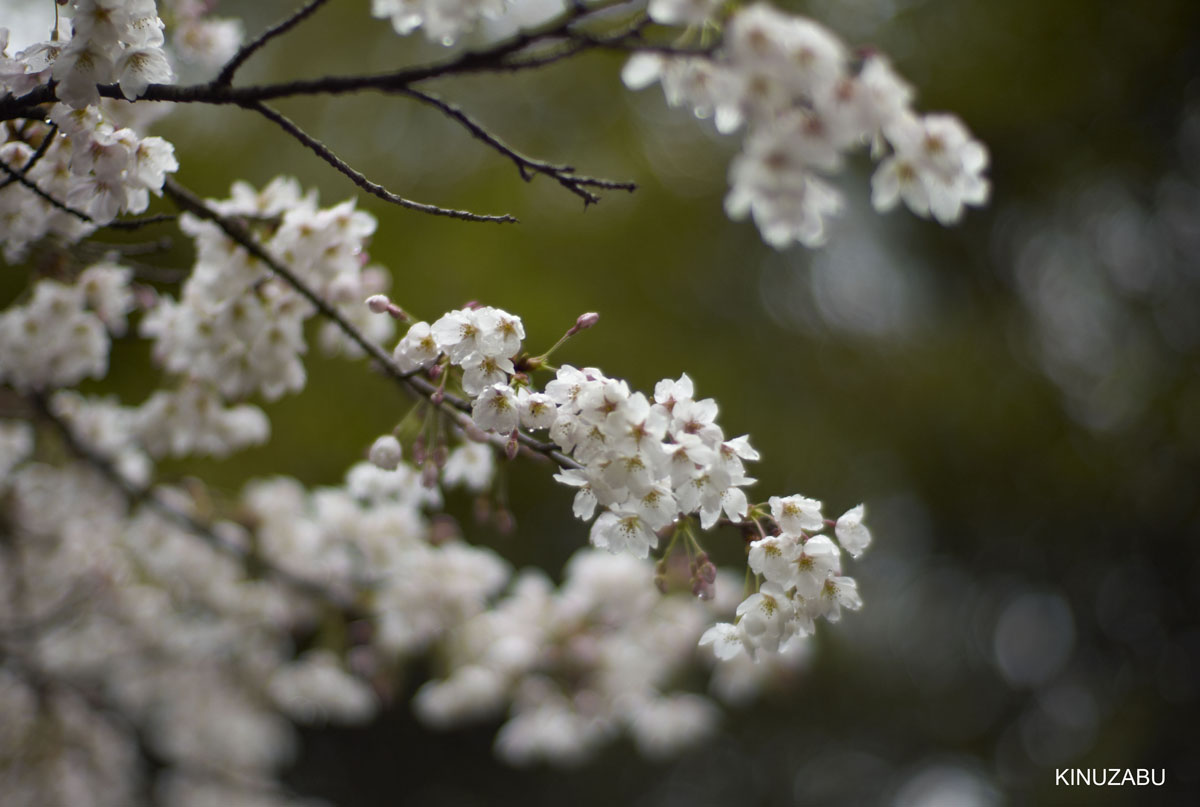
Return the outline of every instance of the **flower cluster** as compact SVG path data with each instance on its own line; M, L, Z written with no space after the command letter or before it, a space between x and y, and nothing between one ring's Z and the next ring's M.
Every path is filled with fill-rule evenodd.
M719 659L731 660L748 650L750 654L787 652L796 640L813 633L815 618L839 619L841 607L860 608L855 580L842 575L839 544L818 533L827 526L818 501L797 495L769 499L770 517L764 505L751 505L742 487L755 481L745 473L745 462L760 458L745 435L728 440L716 420L718 405L711 399L695 400L693 383L687 375L658 382L652 399L594 368L561 367L542 392L535 389L526 373L516 374L514 359L531 368L544 365L545 357L518 357L525 331L519 318L488 306L450 312L431 325L415 322L394 350L397 363L408 373L431 367L445 384L451 368L460 369L462 390L469 396L474 427L503 437L515 448L519 429L546 430L554 444L576 464L562 469L554 479L577 490L573 507L576 516L587 521L601 511L589 531L592 546L645 560L665 532L690 534L690 520L697 516L702 529L711 529L722 518L761 537L749 546L749 566L765 582L737 608L738 622L719 624L705 633L702 644L714 644ZM857 558L870 542L861 504L836 521L836 539ZM711 598L717 570L704 554L692 562L693 592ZM400 455L399 443L389 434L372 446L373 461L381 468L393 467ZM375 311L388 311L394 306L383 296L368 302ZM584 315L568 335L596 323L596 315ZM762 522L768 518L776 525L769 536Z
M6 662L0 673L0 713L5 717L0 739L0 776L6 797L16 803L122 805L142 803L139 793L149 787L139 747L147 749L165 766L156 776L159 795L183 806L212 803L214 791L223 792L225 803L285 804L274 782L275 768L290 757L295 743L288 717L358 723L374 714L379 699L370 687L321 650L295 657L292 633L313 628L318 610L280 584L248 574L244 564L147 507L129 508L103 475L82 461L53 465L29 458L34 442L5 423L0 426L0 488L8 490L13 506L5 515L9 551L0 553L0 593L7 605L0 626L0 647ZM96 405L58 394L51 407L86 430ZM197 505L183 490L159 489L160 498L187 513ZM233 542L245 541L245 530L225 521L213 527Z
M740 523L747 515L748 501L741 487L755 481L745 474L744 462L759 459L745 435L727 440L716 420L718 407L712 399L695 400L689 376L658 382L653 400L595 368L561 367L542 392L533 390L526 381L515 388L509 381L525 330L520 319L503 311L487 307L450 312L431 325L415 323L395 349L398 364L409 371L428 366L444 356L447 364L462 368L462 388L472 399L473 423L485 432L515 437L517 429L547 430L553 442L580 464L555 476L563 484L579 488L573 508L577 517L591 520L599 506L604 509L591 530L591 542L597 547L645 558L658 542L657 531L688 515L699 514L702 528L711 528L722 515Z
M292 479L278 478L248 484L235 509L239 521L217 521L211 528L234 553L224 552L153 508L116 497L111 482L86 462L44 463L28 425L0 421L0 489L15 504L6 523L21 552L0 552L0 596L13 605L0 622L0 647L8 662L0 672L0 775L10 796L40 803L50 795L88 793L88 803L111 806L138 803L132 792L148 787L137 761L144 747L161 763L153 788L174 804L287 803L273 779L295 750L290 721L356 723L371 719L395 693L396 667L419 653L432 653L442 677L422 687L414 705L422 719L439 726L506 709L511 716L496 738L497 753L512 761L581 761L626 730L647 755L666 755L704 736L716 726L717 709L711 699L675 688L706 624L733 605L655 592L653 563L588 549L574 557L558 590L542 572L523 571L510 583L511 568L490 550L472 546L425 515L440 505L440 493L424 484L419 470L399 460L389 472L363 462L350 469L342 486L308 490ZM137 453L124 409L61 391L49 402L83 444L105 457ZM251 551L270 568L352 598L349 611L332 610L277 576L254 574L238 553ZM712 685L721 693L755 691L765 682L760 668L721 668ZM193 488L157 488L158 501L186 514L200 505ZM296 655L292 636L317 635L314 647ZM79 755L99 765L71 765Z
M758 3L735 11L726 23L721 48L711 57L637 53L629 59L622 74L626 85L635 90L660 81L671 106L690 106L698 117L712 117L723 134L745 128L744 150L732 162L726 210L733 219L752 216L766 241L779 249L794 242L817 247L828 237L828 219L842 208L841 196L823 177L842 169L846 153L869 144L874 157L886 155L873 176L873 203L881 212L893 208L901 198L919 216L933 216L945 225L959 220L966 205L983 205L990 189L983 172L988 162L987 152L952 115L918 116L911 108L912 90L893 70L885 58L873 52L855 60L842 42L815 22ZM716 10L715 4L659 1L650 4L651 17L664 24L692 24Z
M128 288L129 270L109 264L97 264L83 271L77 283L70 285L50 280L37 282L29 301L0 313L0 380L22 391L39 391L73 385L87 377L99 378L107 374L110 333L123 333L132 301Z
M840 553L842 547L857 558L870 542L871 535L862 522L864 509L861 504L847 512L834 523L837 542L824 535L816 534L828 526L821 512L821 502L798 495L786 497L772 497L769 501L771 516L778 528L778 534L761 538L750 545L748 560L751 569L764 580L758 590L737 607L737 623L720 623L707 630L700 643L712 646L718 658L729 660L747 652L757 659L760 652L775 653L814 632L814 620L823 617L833 622L840 619L841 608L859 609L862 604L855 580L842 576Z
M195 64L208 69L217 69L233 57L241 43L244 35L242 22L238 19L213 17L210 13L216 4L206 0L165 0L166 13L172 21L172 32L171 43L173 51L183 62Z
M506 711L496 751L511 762L581 760L623 732L651 757L674 752L710 732L718 719L713 701L678 687L699 646L711 645L719 659L709 689L729 699L755 692L771 673L798 664L814 621L861 605L854 580L842 574L841 550L857 557L870 542L861 506L827 522L817 501L796 496L751 503L746 463L760 458L745 436L727 439L713 399L697 399L689 376L662 380L649 395L595 368L557 367L524 352L525 325L506 310L475 304L408 327L388 374L425 396L416 410L433 417L406 460L402 428L377 440L339 486L312 489L285 477L250 482L240 495L154 483L156 458L220 456L266 440L270 422L252 399L274 400L303 389L311 319L324 312L317 340L327 352L361 358L364 344L388 341L405 313L384 296L389 275L367 259L376 220L350 202L323 208L293 180L278 179L260 191L238 182L229 199L196 203L180 190L180 229L195 244L195 260L178 290L138 280L143 264L67 249L0 319L0 378L21 411L55 428L0 421L0 496L5 506L0 558L0 789L18 803L132 804L147 794L176 805L290 803L274 780L295 744L290 721L363 722L396 694L400 665L427 653L438 675L416 695L418 715L436 725ZM873 181L876 207L907 206L948 223L987 195L986 153L954 118L913 114L910 90L876 54L857 61L819 25L755 4L730 16L721 48L710 56L636 55L623 73L630 87L661 81L670 99L747 136L731 172L730 215L753 216L769 242L818 244L842 201L824 180L854 147L869 144L882 161ZM125 213L142 213L178 166L171 143L142 134L156 105L101 99L99 86L115 83L129 102L174 77L155 0L69 0L72 33L10 55L0 28L0 97L27 118L7 123L0 156L0 246L11 263L48 235L71 245ZM540 452L556 461L593 545L575 553L558 588L540 571L517 572L493 550L471 545L442 506L442 488L490 489L500 448ZM561 8L559 22L496 49L488 66L516 66L507 55L568 52L606 7L543 0L373 0L373 14L447 45L509 8L531 21ZM162 383L137 407L69 389L107 374L111 342L131 330L149 342ZM229 60L241 38L240 25L208 17L208 0L167 0L176 53L212 68ZM747 548L752 594L712 563L693 531L725 523ZM649 0L653 21L707 32L721 5L713 0ZM639 29L611 40L636 49L647 44ZM446 414L467 439L448 449ZM587 313L565 336L597 324ZM549 170L501 147L519 164Z
M507 0L422 0L372 0L372 15L378 18L390 20L397 33L405 36L420 27L430 41L448 46L454 44L462 35L475 29L483 20L494 19L504 14L508 6Z
M96 85L117 83L125 97L130 100L140 97L150 83L168 83L173 80L173 72L162 46L164 42L163 23L159 18L154 0L76 0L67 7L73 12L72 38L54 59L51 74L58 83L57 95L65 103L76 108L96 105L100 98Z
M509 710L509 718L496 737L496 751L517 765L540 760L562 763L579 762L623 730L630 733L641 750L651 756L668 755L703 738L716 727L717 710L710 700L694 694L668 692L668 685L692 659L697 638L711 617L710 609L683 596L663 597L652 587L653 565L628 556L581 549L568 563L563 584L557 591L542 572L525 571L515 581L508 595L492 608L461 625L446 638L445 677L425 683L413 702L420 718L443 727Z
M177 390L157 393L144 407L143 433L158 435L149 441L162 453L187 453L199 445L216 455L266 438L266 422L259 411L249 406L223 409L223 401L237 401L258 393L269 400L302 389L307 378L301 356L308 350L303 326L316 310L292 288L271 275L269 268L233 242L214 224L185 214L180 225L195 241L198 258L178 300L163 295L141 321L140 334L154 339L154 358L167 370L185 380ZM260 192L243 183L235 184L231 199L212 203L221 213L248 217L262 228L265 249L283 260L327 300L361 322L370 337L381 340L391 335L391 320L373 317L360 305L346 305L383 286L386 276L381 270L364 269L365 241L375 230L375 219L348 202L329 208L318 208L315 193L303 194L295 180L276 179ZM326 327L320 341L332 352L354 353L346 338Z
M150 193L159 194L167 174L179 169L172 144L157 136L142 137L130 126L119 125L106 109L99 106L74 109L58 103L49 113L53 126L38 122L25 128L22 135L0 145L0 159L12 173L0 189L0 239L6 261L20 261L30 245L49 233L74 242L123 213L141 213L148 208Z

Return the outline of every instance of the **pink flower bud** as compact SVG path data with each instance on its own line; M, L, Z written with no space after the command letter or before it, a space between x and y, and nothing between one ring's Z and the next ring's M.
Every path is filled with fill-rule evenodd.
M575 325L568 329L567 336L572 336L579 332L590 328L598 322L599 318L599 314L594 312L589 312L579 316L576 321Z
M429 537L430 543L434 545L440 545L461 537L461 532L457 520L447 514L438 514L432 518Z
M387 313L392 303L387 296L382 294L375 294L366 299L366 303L370 310L374 313L378 314Z

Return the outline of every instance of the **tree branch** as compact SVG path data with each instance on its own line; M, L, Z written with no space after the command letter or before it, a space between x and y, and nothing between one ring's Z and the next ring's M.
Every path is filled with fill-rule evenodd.
M328 0L311 0L308 4L295 11L292 15L267 29L253 40L243 45L222 69L213 83L220 85L230 85L235 73L242 64L259 49L272 39L285 33L304 20L325 4Z
M91 216L64 203L42 189L26 176L27 168L16 170L0 160L0 168L9 174L9 178L0 189L12 182L16 182L30 190L53 207L97 228L120 230L134 230L144 226L165 222L174 221L176 217L169 214L157 214L139 218L112 221L105 224L99 224Z
M517 223L517 219L510 215L482 215L463 210L450 209L406 199L387 190L350 166L320 141L305 132L290 119L260 102L251 102L241 106L257 112L280 127L288 134L353 181L355 185L377 197L401 207L435 215L470 221L506 223Z
M451 416L455 423L465 429L473 428L470 403L444 391L416 373L403 371L386 351L367 337L332 305L287 266L269 254L253 235L241 222L218 213L192 192L169 177L163 189L182 209L213 223L230 238L271 269L273 273L295 290L367 354L377 362L384 372L410 394L429 400L440 409ZM560 451L556 444L540 441L528 434L517 431L518 444L529 451L547 458L563 468L580 468L580 464ZM488 435L489 441L502 449L507 441L504 435Z
M585 206L598 202L600 197L588 188L614 189L632 192L638 187L632 182L621 182L576 175L571 165L557 165L527 157L504 143L455 105L430 94L411 88L404 88L398 92L435 108L464 127L471 135L512 161L525 181L531 181L534 175L541 174L552 178L567 190L583 199Z
M297 96L345 94L367 90L394 92L416 83L433 79L484 72L512 72L541 67L591 49L631 50L636 33L647 23L641 18L613 35L594 35L578 31L574 27L626 3L622 1L613 5L598 7L573 7L554 19L482 50L464 52L443 61L372 75L333 76L235 88L218 80L187 86L152 84L138 101L154 101L246 106L252 103ZM33 107L57 101L53 81L19 97L0 97L0 120L30 117ZM535 45L548 42L567 43L547 54L522 58L511 58ZM118 84L98 86L101 97L126 100ZM647 44L646 49L663 50Z

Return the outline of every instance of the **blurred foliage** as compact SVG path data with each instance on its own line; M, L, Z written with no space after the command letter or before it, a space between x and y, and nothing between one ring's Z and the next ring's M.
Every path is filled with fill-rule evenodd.
M440 82L437 87L518 149L596 175L639 182L632 197L615 191L591 209L544 179L524 185L510 165L430 110L395 96L295 100L279 107L376 180L408 198L521 218L519 226L471 224L428 217L359 198L380 219L371 257L392 270L394 299L428 319L475 298L522 315L532 351L548 346L583 311L600 311L601 325L571 341L557 360L600 367L642 389L685 370L720 405L727 432L749 433L762 454L757 495L798 491L823 499L833 514L865 499L878 543L855 566L867 608L820 636L813 668L795 686L728 715L727 734L672 764L649 765L621 746L582 771L511 771L490 758L490 728L430 735L398 703L388 720L368 730L311 732L292 778L297 789L355 804L717 804L916 804L912 775L934 764L969 773L985 785L972 803L1143 804L1148 791L1053 787L1058 767L1166 767L1169 787L1148 794L1152 803L1195 803L1200 745L1194 730L1200 687L1199 597L1200 386L1196 350L1163 347L1153 356L1170 383L1118 427L1100 429L1073 416L1060 389L1043 373L1009 256L1020 234L1004 225L1014 210L1050 226L1053 201L1100 177L1126 183L1140 199L1181 162L1176 134L1200 91L1200 3L1166 0L1149 4L962 0L815 0L789 6L825 21L854 43L879 47L918 88L918 107L958 113L993 153L994 202L949 231L901 212L875 218L863 193L869 167L844 179L851 209L832 237L851 261L764 247L751 224L727 222L720 207L733 143L664 103L657 89L632 96L620 86L618 54L595 54L536 73ZM232 494L247 478L282 472L314 484L332 483L408 410L405 398L361 364L310 356L307 392L271 405L271 444L225 461L172 466L168 473L198 475ZM329 202L355 195L348 181L250 113L234 108L185 108L160 125L183 158L179 180L206 195L223 197L236 176L260 186L280 172L297 176ZM254 59L238 80L380 71L438 55L417 37L399 39L357 0L335 4ZM467 528L518 564L539 564L554 574L587 536L545 467L516 463L507 472L508 498L520 528L511 536ZM1004 674L998 627L1015 603L1065 603L1071 630L1047 635L1069 653L1050 681L1019 685ZM121 346L110 387L134 402L150 388L143 347ZM879 284L823 287L856 267L854 247L882 255ZM251 31L283 14L294 3L223 1L221 11L244 16ZM720 533L709 540L718 558L737 563L736 543ZM1016 632L1037 648L1039 622ZM187 261L182 243L166 259ZM467 520L471 502L454 500Z

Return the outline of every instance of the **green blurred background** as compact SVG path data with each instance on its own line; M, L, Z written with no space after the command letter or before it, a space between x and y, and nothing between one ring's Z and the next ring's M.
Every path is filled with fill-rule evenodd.
M402 702L372 729L310 732L289 781L297 790L351 805L415 804L1194 804L1200 792L1200 625L1197 486L1200 471L1200 2L1183 0L1131 4L1075 0L816 0L782 5L825 22L852 44L878 47L917 88L919 109L955 111L992 152L993 201L950 230L897 211L882 218L870 211L866 159L838 179L849 207L824 251L771 251L749 223L728 222L720 206L735 142L664 102L657 88L632 95L619 84L620 56L596 53L537 73L432 83L521 151L640 186L590 208L545 179L523 184L511 166L431 110L399 97L368 96L283 102L278 106L375 180L410 199L520 217L519 226L472 224L423 216L359 197L380 221L371 256L392 270L396 302L427 318L476 299L522 315L533 351L549 346L580 312L598 310L602 321L556 357L577 365L594 364L642 389L686 370L702 395L716 397L727 434L748 432L763 455L752 499L798 491L823 499L832 514L865 500L877 544L852 568L867 606L820 635L810 670L751 709L730 709L722 735L670 764L647 764L621 743L582 770L509 770L490 756L491 727L441 734L422 730ZM361 365L311 356L306 393L271 405L272 442L226 461L171 467L234 492L247 478L283 472L314 484L331 483L406 411L407 401ZM355 195L348 181L247 111L219 108L181 108L159 126L181 155L180 181L208 196L225 196L234 177L262 186L279 173L297 176L330 203ZM339 0L247 65L240 81L383 70L436 57L439 51L368 16L368 0ZM512 560L557 571L588 533L545 468L516 463L506 472L517 532L468 531ZM1055 767L1166 768L1168 785L1156 790L1054 787ZM137 347L123 347L113 372L131 403L151 387ZM284 15L295 3L223 0L218 11L246 19L249 32Z

